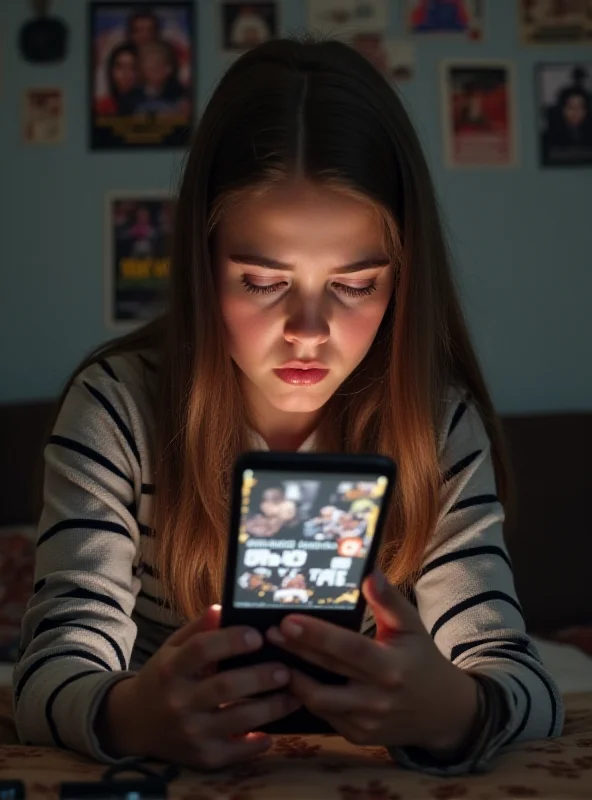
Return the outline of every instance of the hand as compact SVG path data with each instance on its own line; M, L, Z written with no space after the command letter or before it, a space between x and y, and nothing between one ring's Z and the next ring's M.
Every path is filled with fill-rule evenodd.
M321 683L299 671L293 670L290 689L311 712L329 722L333 728L353 743L389 746L418 746L437 756L451 757L464 745L477 711L477 688L475 680L455 666L441 654L423 625L416 609L378 573L363 583L364 594L375 615L377 634L374 640L311 616L290 614L283 619L280 628L270 628L267 633L269 641L313 663L349 678L348 684L335 686Z
M115 745L116 755L146 756L177 763L194 768L218 768L262 753L271 745L271 738L261 733L249 733L265 724L287 715L301 706L301 702L285 691L252 700L256 694L286 688L290 679L289 671L280 663L265 663L251 667L215 673L216 662L229 657L257 650L263 643L261 635L253 629L236 626L219 630L219 608L211 607L200 618L174 633L134 677L116 684L107 698L102 717L103 741Z

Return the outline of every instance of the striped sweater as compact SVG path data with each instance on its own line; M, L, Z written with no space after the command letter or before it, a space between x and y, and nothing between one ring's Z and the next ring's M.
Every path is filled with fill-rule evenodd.
M106 359L82 371L70 389L45 452L44 506L39 526L34 591L23 620L20 659L13 673L13 701L18 734L23 743L70 748L106 763L118 763L101 749L93 725L103 696L113 684L134 674L181 623L162 600L160 583L153 567L152 505L154 499L151 402L156 367L146 354L133 354ZM559 735L563 722L562 701L554 681L545 670L526 632L502 533L503 509L496 497L489 441L477 412L456 393L451 393L438 442L443 474L439 520L415 588L418 612L440 651L458 667L489 675L502 687L509 710L506 726L494 734L476 768L485 768L495 753L513 742ZM470 768L468 762L431 770L460 773ZM396 755L410 767L423 767L402 751ZM372 634L372 619L366 619L363 631ZM253 448L266 448L260 437Z

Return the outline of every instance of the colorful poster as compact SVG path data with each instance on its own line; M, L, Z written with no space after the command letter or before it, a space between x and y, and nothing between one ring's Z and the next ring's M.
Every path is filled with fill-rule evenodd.
M479 61L461 62L445 62L442 66L442 101L443 105L445 158L448 168L477 167L507 167L517 165L516 117L514 95L513 66L507 62Z
M483 38L483 0L407 0L407 26L410 33L423 36L437 34L465 36L470 39L477 40Z
M379 31L386 31L388 24L388 0L308 0L308 27L314 33L325 35L348 41L357 33L375 33Z
M221 49L225 52L238 55L262 43L278 36L279 26L279 11L277 2L239 2L235 0L220 0L221 35L222 35Z
M358 33L351 38L348 43L355 49L367 58L389 82L395 84L412 79L414 75L414 46L412 42L402 39L387 38L380 31L375 33Z
M388 481L386 477L378 475L353 476L345 481L342 475L297 473L288 480L278 479L277 473L261 470L244 470L242 487L242 502L233 605L240 608L284 608L305 605L309 608L355 609L358 600L366 562L374 536Z
M23 104L22 135L23 141L28 144L56 144L62 142L65 136L65 107L63 91L59 88L35 88L25 90Z
M181 147L188 141L194 119L194 49L193 6L191 2L149 3L115 2L92 2L90 8L91 65L90 144L92 150Z
M556 64L540 64L537 70L537 80L539 111L539 140L541 165L547 167L560 166L592 166L592 60L586 63Z
M527 44L583 44L592 42L592 0L519 0L518 5L519 24L522 41Z
M128 328L151 320L162 312L166 299L170 262L174 201L157 193L137 194L132 195L116 194L108 197L106 207L106 247L105 270L106 323L109 328Z

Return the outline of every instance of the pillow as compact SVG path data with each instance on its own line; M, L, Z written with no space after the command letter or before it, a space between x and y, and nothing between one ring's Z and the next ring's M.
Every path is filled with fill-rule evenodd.
M33 592L35 557L37 531L35 527L11 527L0 528L0 662L15 662L18 658L21 622L29 600Z

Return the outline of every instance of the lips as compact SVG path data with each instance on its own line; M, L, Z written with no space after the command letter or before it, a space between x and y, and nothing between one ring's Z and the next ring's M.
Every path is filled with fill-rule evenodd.
M298 386L311 386L319 383L327 376L329 369L317 362L290 362L282 367L274 370L275 374L286 383Z

